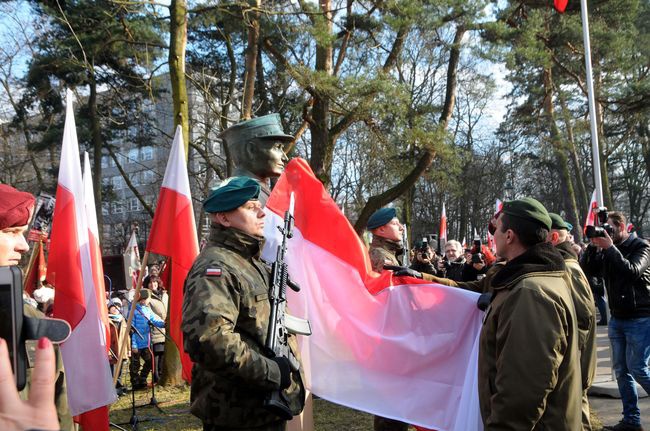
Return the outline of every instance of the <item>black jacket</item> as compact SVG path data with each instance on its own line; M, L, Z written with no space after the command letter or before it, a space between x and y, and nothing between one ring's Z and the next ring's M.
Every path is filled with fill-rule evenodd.
M613 317L620 318L629 318L650 317L650 245L645 241L635 236L631 236L622 243L611 247L598 253L595 247L590 245L582 256L581 264L587 276L595 276L602 274L604 279L609 301L609 306Z

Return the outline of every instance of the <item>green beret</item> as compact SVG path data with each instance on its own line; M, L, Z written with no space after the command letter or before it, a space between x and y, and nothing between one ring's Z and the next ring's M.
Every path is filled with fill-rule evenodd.
M244 121L234 125L222 132L220 136L229 145L236 145L245 143L255 138L276 138L285 141L292 141L294 137L284 133L281 123L280 117L277 113L263 116Z
M552 223L551 228L553 229L560 230L564 229L565 230L570 230L569 225L563 220L561 216L555 213L550 212L548 213Z
M381 208L371 215L368 221L367 225L367 229L370 230L380 227L386 224L396 217L397 213L395 208Z
M551 229L552 222L546 209L540 202L530 197L527 197L522 199L503 202L502 212L510 216L520 218L537 224L549 230Z
M151 293L149 289L145 288L142 288L139 293L139 300L151 298Z
M250 200L254 200L258 199L261 188L258 182L249 177L243 176L232 177L222 182L220 186L212 190L210 194L203 204L204 210L208 213L226 212L237 208Z

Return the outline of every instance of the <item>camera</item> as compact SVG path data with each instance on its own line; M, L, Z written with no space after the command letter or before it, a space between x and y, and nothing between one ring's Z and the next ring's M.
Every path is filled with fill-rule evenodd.
M65 342L71 331L70 325L65 321L60 319L38 318L23 316L23 297L22 272L17 266L1 266L0 271L0 337L6 340L13 372L18 390L22 390L26 384L26 372L28 361L25 340L36 340L46 336L54 343Z
M600 207L594 210L598 218L599 226L586 226L585 233L587 238L605 237L605 232L612 236L614 231L611 225L607 224L608 216L608 212L606 207Z
M479 239L475 239L474 241L474 245L472 249L472 253L471 262L472 264L479 263L484 263L484 256L481 252L482 246L481 240Z

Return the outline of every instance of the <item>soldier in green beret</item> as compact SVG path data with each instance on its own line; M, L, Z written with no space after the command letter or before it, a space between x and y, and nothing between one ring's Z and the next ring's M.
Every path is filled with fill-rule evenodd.
M573 249L569 236L570 226L559 214L549 213L552 223L547 239L560 253L564 259L570 281L571 293L575 308L578 326L581 376L582 388L582 418L583 430L591 430L589 402L587 392L593 381L596 369L596 319L595 304L592 292L585 274L580 266L577 255Z
M264 207L270 194L270 179L281 175L288 160L284 150L285 145L293 140L293 136L285 134L282 127L279 114L271 114L245 121L234 125L222 132L221 137L227 144L235 165L234 176L247 176L257 181L261 188L259 200Z
M268 295L270 268L259 258L263 244L264 214L260 200L260 184L249 177L231 177L215 189L204 203L204 208L212 219L211 235L207 244L195 261L186 279L182 323L185 350L194 362L191 387L191 412L203 421L204 431L283 431L287 422L264 407L264 400L271 391L281 390L293 414L297 416L302 410L306 399L301 371L292 370L288 359L283 357L268 358L263 352L270 316L270 304ZM299 358L295 337L291 335L289 342L292 352Z
M399 258L404 252L403 242L402 244L404 228L397 217L397 213L395 208L381 208L371 215L368 221L367 228L373 235L369 250L369 254L373 270L377 272L383 271L385 265L399 265ZM409 426L408 424L391 419L375 416L374 419L374 431L407 431Z
M515 429L569 431L582 429L581 414L582 391L578 344L578 325L565 263L559 251L546 240L553 223L543 205L531 197L518 200L505 202L502 209L492 221L490 230L494 237L498 255L507 262L491 279L492 300L485 313L479 344L479 401L485 430Z

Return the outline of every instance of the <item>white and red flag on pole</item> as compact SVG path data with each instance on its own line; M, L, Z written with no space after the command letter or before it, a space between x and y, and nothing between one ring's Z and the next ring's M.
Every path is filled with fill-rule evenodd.
M443 203L440 225L439 236L439 241L441 241L444 239L445 244L447 241L447 219L446 212L445 203Z
M146 248L147 251L170 257L167 263L171 272L169 312L169 334L179 350L181 358L183 378L187 381L191 381L192 361L184 351L181 325L184 281L199 251L195 220L192 203L181 127L178 125L174 138Z
M313 335L299 338L307 387L315 394L330 401L374 414L441 431L481 430L477 386L478 341L482 314L475 305L478 295L472 292L429 283L409 277L393 277L391 271L373 272L366 247L304 159L292 159L267 201L265 234L267 241L263 254L266 261L274 261L277 250L277 227L282 225L284 213L290 207L290 194L295 193L295 227L288 245L287 258L291 278L301 286L301 292L287 292L292 315L311 320Z
M103 294L96 282L97 273L93 266L97 261L92 255L84 188L81 172L79 151L72 105L72 94L68 89L66 116L53 222L52 226L47 278L55 288L54 317L66 320L72 328L71 335L61 348L66 374L69 407L72 414L90 430L109 430L108 405L114 402L117 398L113 384L107 355L108 343L98 298Z
M135 230L131 234L127 247L126 253L129 259L129 275L131 276L132 284L132 288L135 289L137 284L139 273L141 269L140 255L139 253L137 237Z
M590 201L588 209L588 213L586 217L585 223L583 227L583 232L586 233L586 226L595 226L596 217L596 213L595 215L594 209L598 208L599 206L597 199L597 192L598 191L594 190Z
M495 207L495 214L501 211L503 206L503 202L499 199L497 197Z

